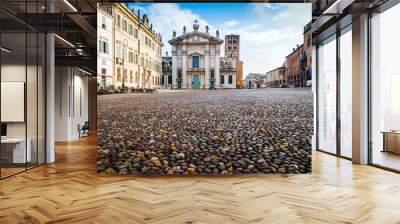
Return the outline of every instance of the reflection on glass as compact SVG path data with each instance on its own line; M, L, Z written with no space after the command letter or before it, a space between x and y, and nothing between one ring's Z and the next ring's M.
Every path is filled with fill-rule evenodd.
M352 157L352 35L351 30L341 35L340 40L340 98L340 107L341 135L341 145L340 149L341 151L341 155L350 158Z
M325 43L320 45L318 51L318 89L319 93L318 98L319 103L318 106L318 144L320 150L322 150L333 153L336 153L336 44L335 37L333 37Z
M1 47L7 49L7 51L2 50L1 65L1 122L3 126L3 130L1 144L1 154L2 168L1 172L2 178L25 170L26 162L30 160L30 150L26 151L28 145L26 139L25 99L26 83L26 37L25 33L1 33Z
M399 103L400 89L400 70L398 58L398 53L400 50L400 33L393 27L397 27L400 20L400 5L397 5L382 13L374 15L372 19L372 66L371 95L372 93L371 105L372 111L371 115L372 125L372 163L393 169L400 170L400 107Z
M27 67L27 80L26 85L27 97L26 101L27 105L26 109L27 113L27 150L30 151L29 155L30 157L27 162L27 168L33 167L37 165L37 150L38 146L37 135L38 130L37 129L37 89L38 68L37 66L38 58L37 53L38 38L37 33L33 32L27 32L27 38L28 60L26 65Z

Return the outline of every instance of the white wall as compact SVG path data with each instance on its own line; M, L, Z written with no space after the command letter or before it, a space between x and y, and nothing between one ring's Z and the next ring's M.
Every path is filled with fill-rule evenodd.
M55 98L55 141L67 141L79 138L78 125L82 126L86 120L88 122L88 78L76 68L68 67L56 67L56 80L55 87L56 85Z

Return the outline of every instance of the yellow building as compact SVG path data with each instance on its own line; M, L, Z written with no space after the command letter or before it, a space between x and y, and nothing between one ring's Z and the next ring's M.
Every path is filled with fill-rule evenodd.
M244 86L243 79L243 61L240 61L238 58L237 62L236 71L236 88L244 88L245 84Z
M160 34L156 34L146 15L141 16L139 11L135 12L124 4L113 4L114 11L113 20L114 28L113 32L114 46L114 71L113 82L114 86L118 88L122 87L135 88L147 88L151 89L160 88L162 75L161 66L162 62L161 51L163 45Z

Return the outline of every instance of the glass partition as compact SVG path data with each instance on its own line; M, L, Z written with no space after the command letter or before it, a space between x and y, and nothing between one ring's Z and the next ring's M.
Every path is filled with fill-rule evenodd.
M45 35L22 21L27 13L36 13L43 10L44 1L1 1L0 4L0 41L0 83L1 94L0 101L1 140L0 149L0 178L4 178L11 175L21 172L45 162L45 59L46 55L45 50ZM6 11L15 13L3 13Z
M332 36L332 37L321 43L318 48L318 96L318 149L324 151L331 153L336 153L336 90L336 36Z
M1 64L1 119L2 131L1 144L2 178L22 171L26 170L26 162L30 162L30 151L25 149L31 144L26 141L27 136L26 113L26 81L27 69L26 62L27 58L26 37L26 33L1 33L1 45L2 49Z

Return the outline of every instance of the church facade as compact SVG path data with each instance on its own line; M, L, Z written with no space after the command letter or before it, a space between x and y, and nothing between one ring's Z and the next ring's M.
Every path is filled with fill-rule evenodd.
M227 61L222 59L220 49L224 41L219 36L219 32L217 29L215 36L210 34L208 26L205 27L205 32L199 31L199 25L196 19L193 26L193 31L189 32L186 31L186 27L183 27L183 35L177 36L174 30L173 37L169 42L172 47L172 88L177 89L207 89L230 88L235 88L235 85L229 85L231 79L234 84L237 77L228 78L231 75L235 76L235 72L231 72L233 68L231 63L224 63ZM230 69L225 69L221 68L221 61L223 66L227 65Z

